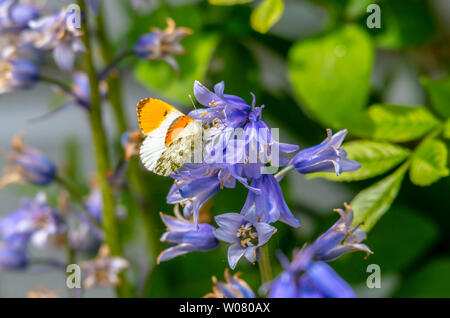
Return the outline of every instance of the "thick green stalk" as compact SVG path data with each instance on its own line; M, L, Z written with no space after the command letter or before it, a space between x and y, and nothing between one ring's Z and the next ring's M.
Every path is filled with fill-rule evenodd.
M105 240L110 249L112 255L121 255L121 247L118 228L118 223L115 212L116 204L113 191L107 179L107 174L110 168L110 162L108 144L107 139L102 120L101 99L97 74L93 60L89 28L87 22L87 13L85 1L81 0L76 0L82 11L85 14L82 20L82 29L83 33L82 40L86 48L85 59L85 68L90 80L90 93L91 97L90 101L89 120L92 134L99 184L102 192L103 210L103 226L105 234ZM117 290L118 296L126 296L126 282L122 277L122 284Z
M153 222L149 214L151 211L142 208L151 206L150 200L151 196L151 188L141 179L145 177L141 173L139 162L136 160L130 160L129 175L129 180L132 186L134 197L139 201L140 210L145 227L147 231L147 238L149 247L153 256L154 256L160 245L159 238L155 236L151 230ZM108 79L108 98L113 108L119 132L119 136L127 130L128 126L122 100L121 85L118 71L108 71L106 75ZM100 8L97 18L97 34L99 41L101 55L107 68L116 61L117 57L114 57L114 51L105 28L105 23L103 13L104 8ZM131 54L129 51L125 51L120 55L119 60ZM145 199L145 203L141 201Z
M259 248L259 258L258 263L260 272L261 280L262 283L266 283L272 280L272 271L270 262L270 258L268 244L265 244Z
M118 127L119 136L127 130L127 120L126 115L124 111L122 98L121 85L118 72L113 71L108 77L107 81L108 87L108 99L113 109L115 117ZM106 32L103 14L103 8L101 7L97 15L97 34L100 47L100 51L103 59L106 65L113 63L114 59L113 49ZM103 6L103 4L101 3L98 5Z
M105 70L101 72L101 76L106 76L108 87L108 99L113 109L115 118L117 125L119 137L128 130L128 124L124 108L121 89L121 82L118 71L113 69L116 65L126 57L133 53L129 51L124 51L117 56L114 56L114 51L106 31L102 6L96 18L97 32L97 37L99 41L100 51L101 55L106 66ZM130 183L132 195L137 202L139 207L139 212L145 229L147 245L150 261L154 261L158 252L163 248L159 238L160 233L154 230L154 224L159 221L159 214L151 210L152 205L151 201L152 193L152 189L145 180L138 160L131 159L129 163L128 174L128 179Z

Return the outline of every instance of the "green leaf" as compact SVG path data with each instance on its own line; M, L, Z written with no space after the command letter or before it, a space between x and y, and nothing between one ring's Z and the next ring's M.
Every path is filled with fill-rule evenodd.
M397 297L418 297L422 298L429 297L450 297L450 258L446 257L442 257L434 260L424 266L414 273L404 281L401 288L394 296Z
M342 128L349 119L362 110L367 101L369 92L370 76L373 61L374 49L369 37L362 29L356 26L347 26L339 30L323 36L297 42L290 50L288 58L289 77L295 95L304 107L324 126L335 128Z
M250 18L250 22L253 29L261 33L265 33L270 30L273 25L278 22L281 17L283 13L284 7L284 0L263 0L253 11Z
M428 78L422 78L421 81L426 88L429 94L433 108L442 116L445 118L450 118L450 77L440 80L432 80Z
M426 139L416 149L412 157L410 171L410 179L414 184L422 186L427 186L435 182L441 178L449 175L449 169L446 167L447 163L447 149L445 144L441 141L434 139Z
M193 84L195 80L203 81L208 70L209 62L218 43L219 37L215 34L197 33L185 39L183 43L186 49L187 54L176 57L180 67L181 74L176 74L174 70L166 63L162 61L141 61L136 64L135 74L139 82L145 86L150 90L156 90L167 97L180 103L186 104L190 104L189 95L192 91Z
M371 186L361 191L352 201L350 205L352 206L354 213L354 224L364 223L361 228L368 232L377 222L380 218L389 208L399 192L403 178L408 167L408 163L405 163L392 174Z
M384 142L379 142L364 140L358 140L345 143L343 147L347 152L349 158L358 162L361 164L361 168L356 171L343 173L338 176L332 173L317 173L309 175L308 178L320 177L336 181L354 181L367 179L376 176L380 175L388 171L400 163L408 157L411 152L407 149L399 146Z
M227 5L229 6L243 4L252 2L254 0L208 0L209 3L213 5Z
M394 142L404 142L418 139L427 133L436 126L439 122L432 113L431 113L423 106L408 106L392 105L376 104L371 106L363 113L350 123L347 123L353 134L363 137Z
M443 130L443 137L447 139L450 139L450 119L449 119L445 122Z

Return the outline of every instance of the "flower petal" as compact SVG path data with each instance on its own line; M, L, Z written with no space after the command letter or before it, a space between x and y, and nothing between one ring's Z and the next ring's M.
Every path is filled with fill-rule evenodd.
M234 269L236 266L241 257L243 256L245 252L245 248L244 248L239 244L241 243L235 243L231 245L228 250L228 261L231 269Z

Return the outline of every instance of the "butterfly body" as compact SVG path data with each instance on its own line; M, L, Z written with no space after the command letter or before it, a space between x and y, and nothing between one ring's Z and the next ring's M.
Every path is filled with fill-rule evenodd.
M152 98L147 98L140 101L137 106L137 111L139 122L139 126L146 137L141 146L140 151L140 157L143 164L147 169L160 175L167 176L182 166L190 157L194 150L196 145L201 145L203 128L191 117L185 115L172 106L158 99Z

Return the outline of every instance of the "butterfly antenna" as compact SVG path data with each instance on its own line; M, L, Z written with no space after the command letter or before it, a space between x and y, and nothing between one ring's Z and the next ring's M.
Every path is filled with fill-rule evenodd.
M196 107L192 97L190 93L189 95L188 95L194 108L195 110L196 108Z

